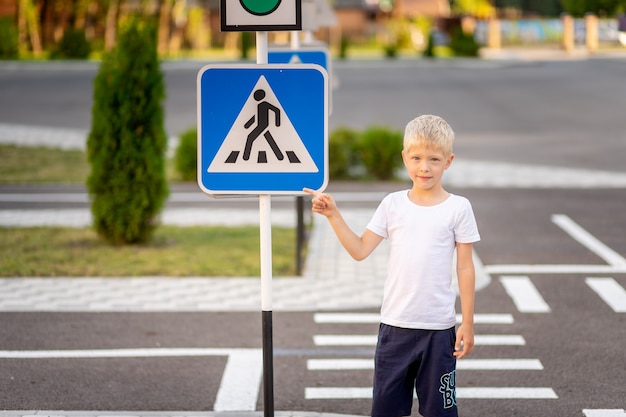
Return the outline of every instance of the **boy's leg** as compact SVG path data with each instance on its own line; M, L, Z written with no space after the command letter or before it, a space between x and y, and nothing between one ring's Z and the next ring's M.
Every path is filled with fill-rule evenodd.
M456 371L456 359L453 355L455 340L455 332L452 328L447 330L437 331L429 331L425 336L425 343L423 360L417 374L416 387L419 400L419 412L426 417L458 417L456 401Z
M414 386L417 369L414 363L414 351L415 339L413 330L400 328L381 324L379 329L378 342L375 355L374 387L372 409L372 417L392 417L409 416L411 412Z

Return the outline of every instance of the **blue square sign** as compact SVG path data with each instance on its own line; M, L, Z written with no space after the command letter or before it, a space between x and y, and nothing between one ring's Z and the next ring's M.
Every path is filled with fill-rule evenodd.
M304 187L321 191L326 187L328 180L328 102L327 91L328 77L326 71L318 65L246 65L215 64L206 66L199 71L198 79L198 185L208 195L249 194L301 194Z

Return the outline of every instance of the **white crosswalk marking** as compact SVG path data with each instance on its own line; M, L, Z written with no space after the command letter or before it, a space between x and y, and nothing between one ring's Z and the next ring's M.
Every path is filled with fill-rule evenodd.
M553 388L543 387L476 387L472 388L456 388L456 398L479 399L557 399L558 397ZM371 399L373 389L370 387L307 387L305 390L305 399Z
M562 214L556 214L552 216L552 221L577 241L597 255L610 265L614 267L622 268L626 267L626 259L618 253L603 243L580 226L567 216Z
M626 312L626 290L616 281L612 278L587 278L585 281L587 285L597 293L615 312L620 313Z
M374 346L377 342L377 335L314 335L313 339L316 346ZM498 345L525 345L525 339L520 335L475 335L475 346L486 345L493 346Z
M587 417L626 417L626 411L623 409L583 409L583 414Z
M532 282L527 276L502 276L500 280L506 291L513 301L519 311L525 313L547 313L552 311Z
M543 366L540 360L536 359L465 359L457 361L456 370L544 370ZM374 361L371 359L310 359L307 362L307 370L374 370Z
M377 313L316 313L314 316L314 322L320 324L327 323L336 324L340 323L347 324L376 324L380 322L380 315ZM474 314L474 324L511 324L515 321L511 314ZM462 317L459 313L456 317L456 322L461 324Z

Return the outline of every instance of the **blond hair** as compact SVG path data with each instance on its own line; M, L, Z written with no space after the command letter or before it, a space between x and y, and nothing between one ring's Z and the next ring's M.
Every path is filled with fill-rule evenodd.
M454 132L448 123L441 117L433 115L422 115L412 120L406 125L403 143L404 150L406 151L415 146L421 146L429 148L434 148L442 151L447 155L452 154L454 138Z

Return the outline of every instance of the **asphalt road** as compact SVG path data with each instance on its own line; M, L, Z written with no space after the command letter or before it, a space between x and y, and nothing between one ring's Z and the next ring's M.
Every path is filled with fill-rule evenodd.
M476 323L476 335L508 337L509 342L482 343L471 358L505 361L504 369L469 369L458 366L459 404L464 416L581 416L583 409L626 409L623 384L626 334L626 260L626 189L576 189L467 188L450 190L471 198L483 240L475 246L493 281L477 294L477 315L496 314L505 320ZM347 125L358 129L377 123L400 128L417 113L437 113L448 119L457 131L456 157L461 159L625 172L626 130L623 114L626 103L623 84L626 74L625 60L590 60L569 62L454 62L337 63L333 68L340 87L335 91L331 126ZM127 358L1 359L0 409L43 410L213 410L227 362L225 355L194 357ZM261 348L260 313L70 313L0 312L0 350L83 350L129 348ZM330 390L341 397L331 400L325 388L370 388L372 369L328 370L317 359L371 359L373 346L366 343L351 345L321 343L320 336L376 335L376 323L323 322L317 312L279 312L274 314L275 390L276 409L369 415L369 398L348 398L344 390ZM92 70L30 70L17 72L0 71L0 122L88 129ZM195 63L165 70L168 84L167 129L174 134L195 123ZM498 398L480 398L486 394L469 390L478 387L504 388L523 387L533 390L521 399L513 391ZM609 284L601 297L597 285ZM511 360L527 360L526 368ZM341 313L377 313L372 310ZM262 394L256 408L262 410Z
M334 62L332 68L333 83L339 86L333 93L333 113L329 120L330 130L340 126L362 129L372 125L383 125L402 130L407 122L418 114L429 113L441 115L449 121L457 133L456 154L466 159L605 170L624 170L623 149L625 141L623 110L626 106L626 98L621 87L626 76L626 66L623 58L544 62L463 60L454 62L394 61ZM97 66L82 64L71 68L31 66L15 71L0 70L0 123L90 129L93 82ZM166 128L170 135L176 135L196 125L196 73L206 62L192 62L181 64L163 64L167 97L165 104ZM301 104L306 107L306 96Z

